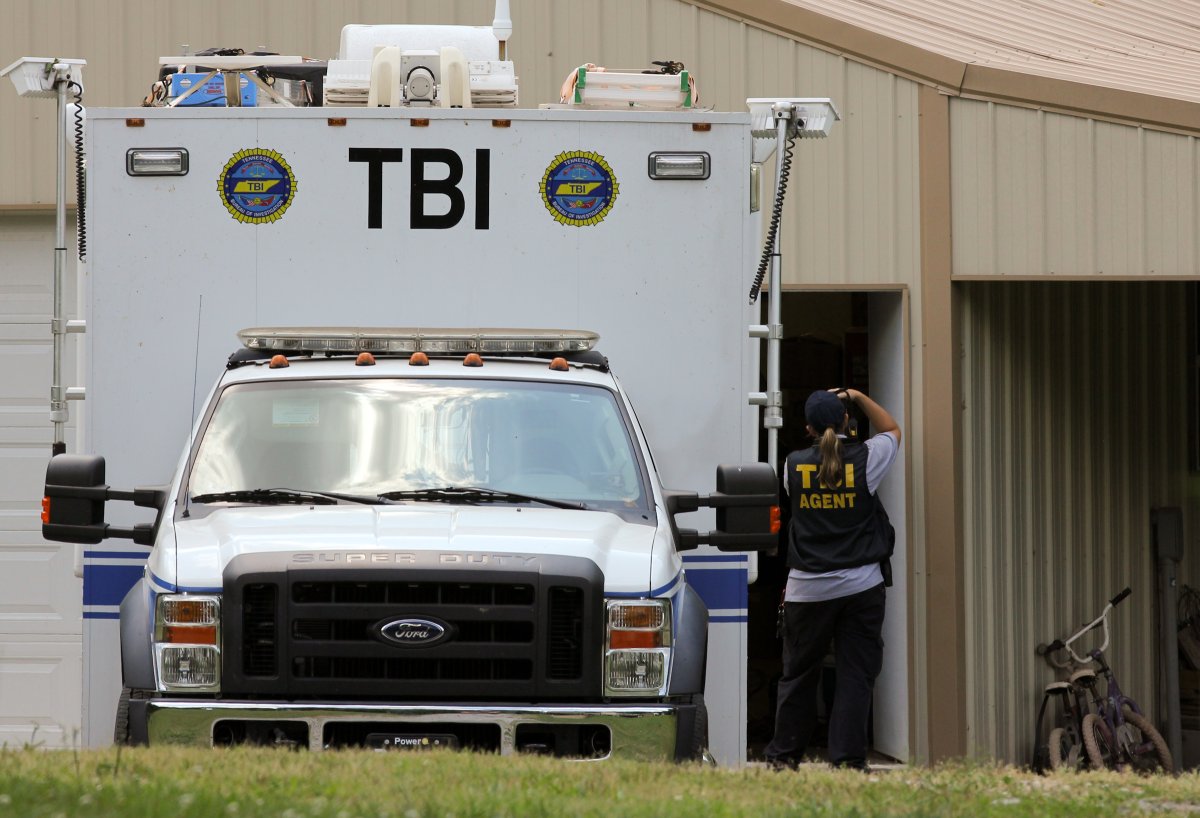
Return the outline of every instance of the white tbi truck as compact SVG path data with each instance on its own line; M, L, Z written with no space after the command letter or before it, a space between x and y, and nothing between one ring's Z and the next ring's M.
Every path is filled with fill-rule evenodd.
M43 535L84 546L86 724L115 724L117 741L282 744L310 748L443 746L576 757L699 758L710 744L721 762L744 758L746 589L756 549L772 547L776 477L758 458L755 413L746 400L760 377L746 294L761 241L759 216L752 212L750 116L695 110L686 76L677 110L416 106L394 87L392 107L159 107L88 110L88 254L81 305L86 318L82 454L58 455L48 465ZM699 509L692 528L680 528L676 515ZM117 490L110 487L170 481L153 489ZM567 330L488 329L495 327L571 327Z

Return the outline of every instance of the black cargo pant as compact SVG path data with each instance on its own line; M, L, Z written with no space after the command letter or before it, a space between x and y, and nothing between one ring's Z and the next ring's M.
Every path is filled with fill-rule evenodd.
M824 658L832 639L835 653L836 687L830 719L828 745L830 763L841 766L863 767L866 763L868 723L874 683L881 669L883 641L881 635L885 606L885 585L880 585L851 596L820 602L789 602L784 604L783 647L783 672L778 687L778 701L774 736L764 752L769 761L780 763L800 762L816 723L817 707L816 695Z

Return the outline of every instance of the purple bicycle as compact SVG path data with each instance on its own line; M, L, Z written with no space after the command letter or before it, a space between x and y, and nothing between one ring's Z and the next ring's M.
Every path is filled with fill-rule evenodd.
M1108 602L1100 615L1066 640L1057 639L1045 647L1045 655L1057 667L1082 667L1095 663L1096 673L1078 673L1071 681L1092 703L1079 722L1079 730L1090 767L1094 769L1108 768L1118 770L1129 768L1139 772L1163 771L1174 773L1174 763L1166 742L1134 699L1124 694L1103 654L1109 643L1108 615L1114 607L1130 595L1131 589L1127 587ZM1081 657L1071 646L1083 636L1101 625L1103 629L1103 643ZM1063 650L1069 655L1070 662L1060 662L1054 659L1054 654Z

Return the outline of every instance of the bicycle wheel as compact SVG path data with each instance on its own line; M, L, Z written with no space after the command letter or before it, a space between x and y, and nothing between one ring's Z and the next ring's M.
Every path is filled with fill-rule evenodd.
M1097 714L1089 713L1084 718L1082 723L1083 741L1089 764L1092 769L1117 769L1118 760L1112 735L1106 723Z
M1149 773L1160 769L1169 773L1174 773L1173 759L1165 740L1148 718L1125 707L1123 712L1126 723L1134 728L1136 733L1141 733L1131 737L1130 764L1135 771Z
M1062 727L1057 727L1050 732L1048 742L1049 764L1051 770L1078 769L1083 756L1083 749L1076 742L1072 734Z

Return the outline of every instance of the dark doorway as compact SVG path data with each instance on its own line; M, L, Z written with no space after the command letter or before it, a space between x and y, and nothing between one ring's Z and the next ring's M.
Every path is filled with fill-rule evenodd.
M779 456L811 444L804 423L804 401L813 390L849 386L870 394L887 405L903 426L904 298L900 292L887 292L784 292L782 307L784 334L779 364L784 424L779 435ZM748 605L747 732L747 759L758 760L774 729L775 688L779 678L781 645L775 635L778 606L788 577L785 556L788 513L785 506L783 533L777 553L758 556L758 580L750 585ZM889 649L899 649L899 659L885 657L885 669L877 684L873 735L886 726L892 756L907 756L906 740L902 752L896 752L895 734L907 736L907 706L893 703L881 709L880 686L885 685L904 702L907 695L906 644L892 644ZM828 707L836 683L831 656L823 675L818 727L810 751L819 756L824 746ZM887 630L904 629L904 585L889 590ZM903 506L903 467L899 461L886 482L896 483L889 490L888 508L899 531L903 525L903 510L898 524L893 505ZM760 431L760 456L766 461L766 433ZM863 436L870 434L864 417L857 420ZM765 354L761 386L765 389ZM873 387L872 374L879 380Z

